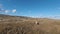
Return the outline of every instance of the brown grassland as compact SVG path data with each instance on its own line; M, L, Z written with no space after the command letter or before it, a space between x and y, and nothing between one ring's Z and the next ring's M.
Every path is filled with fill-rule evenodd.
M0 34L60 34L60 20L57 20L45 18L33 18L20 16L14 16L4 15L0 15ZM36 22L37 20L37 24Z

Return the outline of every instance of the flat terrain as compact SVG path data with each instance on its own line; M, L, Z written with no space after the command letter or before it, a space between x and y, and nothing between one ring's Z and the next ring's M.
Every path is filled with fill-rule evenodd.
M15 16L3 15L1 13L0 18L0 34L60 34L60 20L57 20L45 18L34 18L21 16Z

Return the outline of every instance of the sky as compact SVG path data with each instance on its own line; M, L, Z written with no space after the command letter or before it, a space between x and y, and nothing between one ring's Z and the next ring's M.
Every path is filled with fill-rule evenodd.
M60 0L0 0L0 14L6 14L10 15L23 16L33 17L46 18L58 18L59 20L60 16Z

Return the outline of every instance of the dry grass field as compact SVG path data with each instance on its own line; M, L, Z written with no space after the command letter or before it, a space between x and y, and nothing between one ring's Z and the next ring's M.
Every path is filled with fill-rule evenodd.
M14 16L4 15L0 15L0 34L60 34L60 20L57 20L45 18L33 18L21 16Z

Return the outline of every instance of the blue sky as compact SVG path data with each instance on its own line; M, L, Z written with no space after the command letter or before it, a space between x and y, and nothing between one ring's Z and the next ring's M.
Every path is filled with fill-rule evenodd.
M6 13L1 11L0 12L2 14L7 14L14 15L22 16L26 16L30 17L28 16L37 17L49 17L60 18L60 0L0 0L0 9L2 9L6 11ZM14 11L15 11L15 12L14 13Z

